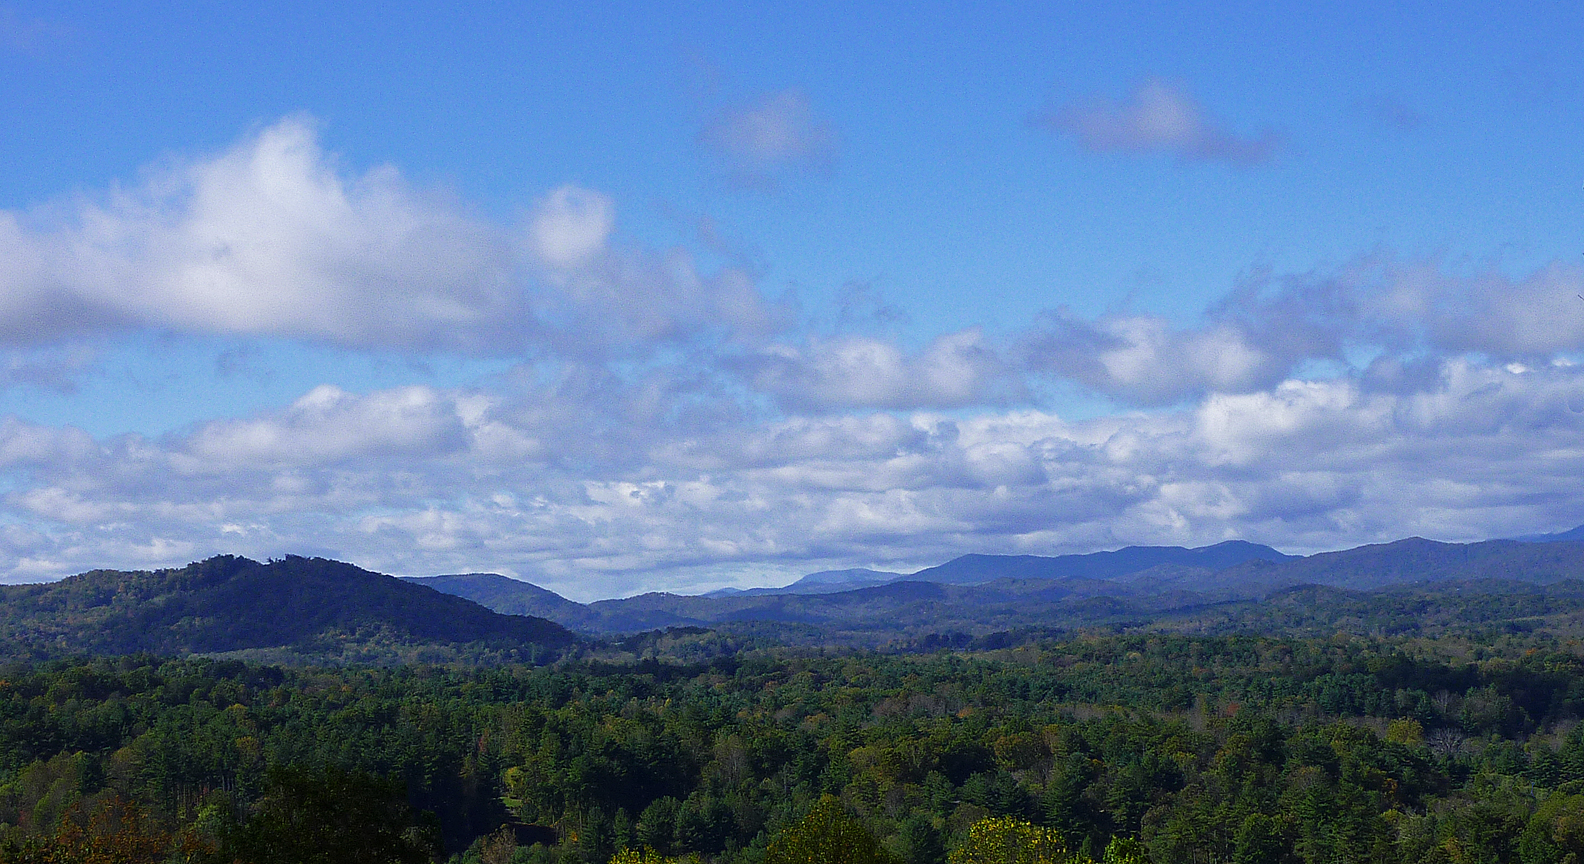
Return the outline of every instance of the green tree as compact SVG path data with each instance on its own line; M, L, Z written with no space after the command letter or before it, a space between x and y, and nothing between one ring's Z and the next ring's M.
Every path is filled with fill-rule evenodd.
M318 773L288 767L271 770L267 792L253 817L229 833L222 847L226 856L250 864L427 864L439 854L438 827L407 805L405 791L400 781L386 780L364 773L329 769Z
M903 848L903 853L907 864L943 864L946 856L941 833L935 826L932 819L925 813L915 813L903 821L899 827L898 838Z
M1288 845L1282 834L1280 824L1270 816L1256 813L1246 817L1236 833L1233 860L1234 864L1269 864L1281 861L1288 852Z

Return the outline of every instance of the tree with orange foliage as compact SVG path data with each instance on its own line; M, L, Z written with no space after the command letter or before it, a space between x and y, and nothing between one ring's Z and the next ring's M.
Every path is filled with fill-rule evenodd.
M62 817L53 835L30 839L0 847L0 864L165 864L172 861L197 862L213 851L186 835L174 835L151 822L137 806L113 796L99 802L88 815L81 804L75 805Z

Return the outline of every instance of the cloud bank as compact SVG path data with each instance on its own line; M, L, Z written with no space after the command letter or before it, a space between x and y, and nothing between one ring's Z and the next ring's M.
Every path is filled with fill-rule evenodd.
M1399 393L1359 379L1293 380L1245 394L1214 394L1182 408L1075 422L1032 408L982 411L965 418L927 411L855 413L757 420L725 411L689 416L644 406L652 397L641 384L594 391L565 382L495 393L411 387L355 395L323 386L276 412L241 421L215 421L171 437L93 439L79 431L8 420L0 425L0 466L11 479L0 538L0 567L13 578L56 576L103 563L163 564L226 549L260 556L295 550L342 556L391 572L426 573L490 567L529 576L587 598L684 582L689 572L796 568L829 560L923 566L964 551L1045 552L1140 543L1203 543L1248 536L1289 549L1319 549L1415 534L1463 539L1578 521L1576 479L1584 469L1584 372L1575 366L1495 367L1458 360L1433 364L1427 386Z

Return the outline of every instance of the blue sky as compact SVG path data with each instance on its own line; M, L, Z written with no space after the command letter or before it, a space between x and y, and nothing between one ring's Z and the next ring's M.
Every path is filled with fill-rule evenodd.
M825 566L920 567L963 552L1062 552L1240 537L1306 552L1414 534L1460 540L1569 527L1584 521L1575 485L1584 380L1573 369L1584 341L1581 17L1571 6L1133 4L1082 7L594 5L160 7L24 2L0 11L0 343L0 579L46 579L97 566L163 566L218 552L327 554L393 573L499 570L586 597L776 582Z

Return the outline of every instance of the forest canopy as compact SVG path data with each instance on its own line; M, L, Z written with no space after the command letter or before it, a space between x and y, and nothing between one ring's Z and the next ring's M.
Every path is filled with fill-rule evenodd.
M867 864L1031 864L1048 861L1468 861L1561 862L1584 853L1584 678L1578 645L1513 634L1480 642L1157 635L1075 637L992 651L909 654L767 650L727 651L706 662L568 660L549 665L287 668L230 661L139 656L13 663L0 672L0 861L91 860L59 856L113 842L153 855L112 860L276 861L287 838L352 836L372 860L602 864L686 859L723 864L783 864L820 860L818 837L837 836Z

